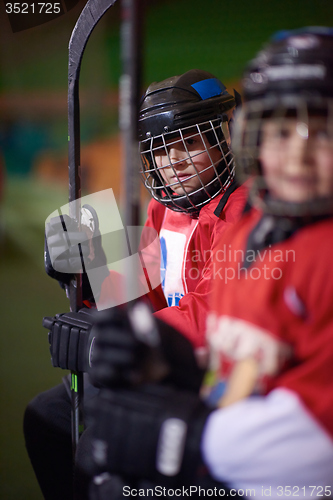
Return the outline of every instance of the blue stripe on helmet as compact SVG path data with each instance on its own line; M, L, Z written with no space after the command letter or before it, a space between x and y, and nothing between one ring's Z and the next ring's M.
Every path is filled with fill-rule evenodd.
M215 96L222 95L226 93L226 87L216 78L212 78L210 79L206 79L195 83L191 85L194 89L200 96L204 100Z
M271 40L274 41L282 41L287 38L291 36L306 35L314 34L315 35L324 35L333 36L333 27L313 26L308 27L300 28L292 30L281 30L272 35Z

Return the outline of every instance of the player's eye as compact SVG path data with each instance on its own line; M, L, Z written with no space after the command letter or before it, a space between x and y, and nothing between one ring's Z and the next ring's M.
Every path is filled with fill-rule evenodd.
M199 141L198 137L190 137L185 139L185 144L186 142L187 147L197 146L199 142Z

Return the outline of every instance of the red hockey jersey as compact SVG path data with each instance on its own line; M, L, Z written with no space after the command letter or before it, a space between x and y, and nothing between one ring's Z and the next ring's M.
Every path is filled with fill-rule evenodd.
M244 185L236 188L236 184L232 184L226 192L218 196L208 204L201 209L198 218L191 218L189 215L172 211L154 200L149 203L147 220L145 226L153 228L159 235L160 245L156 253L156 245L149 256L149 250L142 256L146 266L144 270L145 274L154 275L155 282L157 270L160 285L154 288L146 295L152 306L156 316L173 326L186 336L196 348L205 345L205 332L211 286L211 269L212 255L216 246L226 230L240 219L247 199L247 189ZM102 285L100 303L106 302L122 286L118 276L112 274Z
M198 218L194 219L185 214L175 212L165 208L153 199L149 205L146 225L155 228L159 233L161 245L161 264L162 284L149 294L150 300L156 310L155 315L180 331L192 342L195 347L205 346L205 339L206 319L209 307L211 287L211 270L212 256L216 246L223 237L226 230L240 219L247 199L247 190L246 186L240 186L229 195L221 195L202 208Z
M276 388L286 388L297 394L316 419L333 437L333 269L331 263L333 236L333 218L327 219L304 227L283 242L270 246L253 256L253 263L245 270L243 266L248 236L261 217L259 212L252 210L235 226L231 229L217 248L212 266L214 277L212 312L208 321L208 337L211 348L212 369L218 369L220 380L227 379L236 362L251 357L258 362L258 375L254 391L265 394Z

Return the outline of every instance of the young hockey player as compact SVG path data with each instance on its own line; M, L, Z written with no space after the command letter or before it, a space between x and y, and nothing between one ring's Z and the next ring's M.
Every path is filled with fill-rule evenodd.
M204 344L204 332L211 273L211 255L226 229L240 218L246 200L247 190L235 182L235 167L230 144L230 130L236 103L223 84L211 74L200 70L191 70L180 76L175 76L149 86L141 103L139 121L139 137L144 183L153 198L149 204L146 226L154 228L159 235L161 244L161 285L149 293L149 299L157 316L178 329L198 347ZM67 252L67 241L78 241L73 221L68 222L68 233L64 232L60 219L55 219L47 226L46 233L50 254L61 255L68 270L68 262L72 263L74 269L81 266L81 261L77 267L76 259ZM108 297L112 297L115 287L112 274L103 282L100 298L101 303L108 303ZM58 281L67 282L71 276L67 274L55 273ZM54 277L54 271L48 258L47 272ZM73 246L70 251L77 252L77 246Z
M332 497L333 475L333 272L330 264L333 223L333 96L332 78L333 29L324 28L306 28L279 34L248 66L243 82L245 104L240 119L240 128L234 135L240 165L252 179L251 207L239 223L232 227L216 250L214 263L217 267L212 308L208 324L208 336L211 348L210 366L220 391L217 397L218 408L209 407L196 394L157 385L136 390L102 390L96 401L95 424L91 429L93 437L82 441L78 446L91 446L91 457L98 470L123 476L123 494L146 495L144 484L132 482L141 479L153 481L156 496L165 487L169 495L187 496L190 492L202 496L242 496L280 498L298 496L303 498ZM106 353L100 350L113 323L112 319L96 330L96 348L91 377L106 383L97 367L106 363ZM138 321L130 328L123 332L129 338L135 338ZM109 478L110 492L115 479ZM96 498L103 491L97 487ZM232 490L225 492L223 484Z
M140 107L139 134L144 183L153 198L149 205L146 226L154 228L159 234L161 245L161 271L162 285L149 294L156 316L172 325L190 339L195 346L204 346L204 330L211 274L211 254L227 228L239 219L246 201L246 188L234 182L235 168L230 145L230 126L235 108L235 100L226 90L225 86L211 74L200 70L191 70L180 76L172 77L159 83L153 83L147 90ZM112 294L113 284L111 279L105 282L102 288L102 295Z
M162 285L147 294L156 317L174 326L197 347L205 346L204 334L211 278L211 255L226 229L240 218L246 200L247 189L235 183L235 167L230 145L229 125L232 121L236 102L219 80L209 73L199 70L191 70L184 74L150 85L141 104L139 122L142 171L146 186L153 198L149 205L146 226L154 228L160 235L162 260L161 265ZM24 428L27 450L45 499L72 498L72 479L70 425L71 404L65 385L61 385L35 397L25 412ZM87 371L89 367L89 353L93 337L90 332L94 316L84 309L76 313L70 313L45 320L45 326L50 329L49 340L53 366L79 371ZM61 220L52 220L46 231L48 246L46 254L47 272L61 282L68 282L69 275L54 272L48 252L52 255L53 251L67 262L71 261L74 270L78 268L75 253L67 252L67 237L71 241L80 241L75 223L67 218L67 235L63 230ZM185 385L197 385L200 377L196 372L196 366L191 352L186 364L183 357L172 353L169 363L174 364L187 380ZM111 275L105 278L101 288L100 301L106 301L114 292L114 283ZM177 350L180 354L189 347L186 338L177 338ZM108 337L109 345L118 342L117 333ZM97 394L95 388L85 390L86 397ZM116 356L115 362L121 365L124 361ZM107 367L104 376L111 377ZM136 352L135 342L132 350Z

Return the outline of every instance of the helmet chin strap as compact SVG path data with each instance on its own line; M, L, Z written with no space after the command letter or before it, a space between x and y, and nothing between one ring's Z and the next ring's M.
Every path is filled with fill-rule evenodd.
M286 240L295 234L299 230L308 225L315 223L333 216L333 213L329 215L314 215L291 217L264 213L259 221L248 236L246 251L244 256L251 255L250 259L244 258L243 268L248 269L253 263L253 255L258 255L258 252L270 246Z

